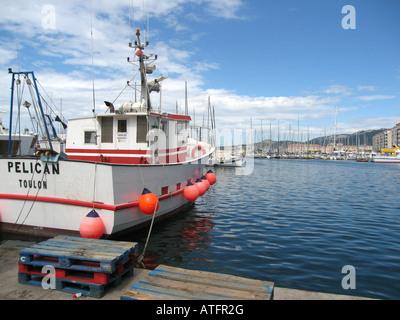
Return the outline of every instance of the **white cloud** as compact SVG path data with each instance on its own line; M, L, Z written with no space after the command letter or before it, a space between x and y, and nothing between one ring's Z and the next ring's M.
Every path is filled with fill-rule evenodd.
M395 95L381 95L379 94L377 95L359 96L358 99L361 100L366 101L383 100L388 99L392 99L396 97Z
M209 3L209 7L208 11L213 15L224 18L229 19L235 18L235 19L239 18L238 12L239 10L243 5L242 1L240 0L207 0L205 1Z
M364 90L369 91L373 91L377 90L377 87L376 86L368 85L359 85L358 87L357 85L357 90L361 91Z
M342 85L331 85L328 89L324 90L323 93L330 94L338 94L346 96L351 95L352 91L352 89L346 86Z

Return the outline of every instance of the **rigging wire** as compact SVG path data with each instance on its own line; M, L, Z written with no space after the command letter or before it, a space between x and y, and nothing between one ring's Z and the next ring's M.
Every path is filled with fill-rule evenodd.
M29 187L22 206L17 218L12 228L13 230L15 226L16 226L21 215L23 211L29 194L31 189L31 187ZM29 184L28 185L28 186L32 185L35 174L35 172L34 170ZM37 159L35 164L35 166L38 161L40 159ZM17 230L19 230L20 227L19 226Z
M41 84L37 78L36 81L40 88L41 89L40 92L44 92L51 103L56 110L57 112L54 111L52 107L46 100L44 96L40 93L39 93L42 100L50 110L52 112L56 114L59 113L63 121L67 121L66 120L62 114L62 109L59 109L48 93L47 93L45 89Z
M41 189L39 187L38 189L35 196L34 200L32 200L32 203L30 208L29 209L27 214L22 222L19 226L16 231L17 232L25 222L28 217L30 214L32 210L38 196L38 194ZM41 180L41 184L43 184L43 180L46 173L44 169L43 174Z
M95 162L94 176L93 193L93 199L92 201L93 205L92 209L94 210L95 204L95 197L96 191L97 175L97 162Z

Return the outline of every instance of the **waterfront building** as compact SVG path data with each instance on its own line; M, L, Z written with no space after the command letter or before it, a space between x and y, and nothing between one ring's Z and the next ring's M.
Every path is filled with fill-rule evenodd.
M384 148L391 148L392 146L392 129L387 129L373 136L372 141L373 139L373 151L378 152L379 152Z
M392 133L392 144L394 144L398 146L400 145L400 123L398 123L391 129Z
M321 145L317 144L309 144L306 143L302 144L289 144L288 148L288 152L291 153L303 154L310 153L321 153L323 148Z

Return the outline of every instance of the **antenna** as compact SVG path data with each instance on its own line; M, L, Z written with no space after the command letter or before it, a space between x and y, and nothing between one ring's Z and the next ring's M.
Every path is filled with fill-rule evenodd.
M137 29L135 27L134 9L134 7L133 0L130 0L129 17L129 43L132 43L131 36L132 36L131 19L131 15L132 17L133 30Z
M187 81L185 81L185 115L188 116L188 105L187 90Z
M19 47L18 40L16 44L17 55L18 71L19 73L20 69L20 58L19 51Z
M93 24L92 17L93 19L92 6L92 1L90 0L90 4L91 28L91 50L92 68L92 87L93 105L93 109L92 111L94 115L95 113L95 92L94 73L94 66L93 41Z

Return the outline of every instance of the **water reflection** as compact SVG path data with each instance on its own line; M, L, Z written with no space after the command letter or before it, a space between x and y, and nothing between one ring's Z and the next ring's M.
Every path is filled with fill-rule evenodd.
M206 251L211 244L212 236L210 232L214 227L213 216L212 212L204 211L199 211L195 205L193 208L183 213L159 223L154 226L152 232L143 262L146 268L153 269L160 264L167 264L173 266L184 264L189 261L200 260L207 260L207 257L189 257L193 251ZM147 237L148 229L139 232L125 235L123 240L130 241L135 241L139 243L139 253L142 253Z

